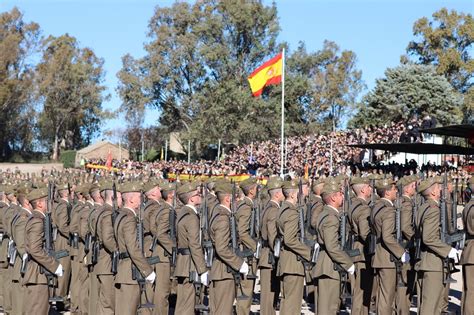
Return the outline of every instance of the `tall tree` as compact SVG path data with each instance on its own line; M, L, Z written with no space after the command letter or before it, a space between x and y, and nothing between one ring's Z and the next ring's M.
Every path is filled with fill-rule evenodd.
M16 7L9 12L0 13L0 149L0 159L6 158L12 150L23 152L31 150L34 136L33 132L34 128L35 114L33 103L33 87L34 69L31 58L37 51L40 39L40 32L39 25L35 23L26 23L23 19L23 15Z
M42 138L47 146L51 148L53 160L57 160L59 156L60 143L63 142L68 149L78 148L89 143L92 136L99 130L101 120L109 114L102 109L102 102L109 96L105 94L105 87L102 83L104 78L103 65L104 61L96 56L90 48L80 48L75 38L66 34L59 37L50 36L43 41L43 56L37 67L39 99L42 105L42 111L39 116L39 126Z
M375 88L366 95L360 105L360 110L350 122L350 125L358 127L373 124L379 125L393 121L400 121L409 119L416 115L430 114L443 124L456 123L461 121L462 114L460 108L462 101L462 96L452 87L444 76L436 73L434 66L416 65L405 65L394 68L385 70L385 78L377 79Z
M417 38L409 43L407 49L407 53L414 58L417 63L434 65L438 74L443 74L458 92L465 93L474 83L474 60L472 55L472 51L474 40L474 20L471 14L458 13L454 10L448 11L445 7L432 14L433 20L423 17L415 22L413 28L413 33Z

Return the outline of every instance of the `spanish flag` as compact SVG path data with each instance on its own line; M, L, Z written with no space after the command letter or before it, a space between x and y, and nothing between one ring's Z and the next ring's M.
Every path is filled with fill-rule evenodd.
M281 53L266 62L255 70L248 78L252 92L253 96L257 97L261 95L264 87L273 84L277 84L281 83L282 77L283 66L282 53Z

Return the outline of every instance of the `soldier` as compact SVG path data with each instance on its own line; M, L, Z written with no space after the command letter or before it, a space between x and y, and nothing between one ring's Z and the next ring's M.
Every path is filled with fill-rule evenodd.
M347 253L341 248L340 239L340 222L341 214L340 210L344 200L344 196L341 190L340 181L332 178L325 182L322 192L322 198L325 205L323 210L318 217L316 229L321 251L316 264L315 273L315 277L317 278L318 298L317 302L318 314L337 314L340 306L342 273L346 271L349 275L353 275L355 271L355 266Z
M12 273L12 314L23 314L24 292L24 288L21 284L21 274L20 270L23 261L26 256L25 247L25 229L28 218L31 214L32 208L26 196L32 190L30 185L24 185L26 186L18 189L18 199L19 205L18 212L14 217L11 224L11 237L15 245L14 263ZM10 263L12 262L12 258L10 258Z
M25 257L28 261L26 271L21 284L24 285L24 314L35 314L46 315L49 311L49 304L48 300L49 294L46 272L53 273L58 277L63 276L63 269L61 264L47 253L44 247L45 234L45 214L47 210L47 198L48 192L46 188L40 188L32 191L27 197L33 208L32 214L27 221L25 229L25 242L26 252L29 257Z
M109 314L113 315L115 310L114 281L114 276L112 272L112 266L111 255L118 250L117 244L115 239L112 221L112 215L114 210L113 189L111 180L108 180L101 183L101 196L104 200L103 207L98 210L97 214L92 221L96 237L96 242L98 242L99 252L96 265L94 267L94 273L97 277L98 285L98 301L96 310L96 314ZM117 198L120 197L118 193Z
M247 263L233 251L231 246L228 245L232 243L231 228L231 203L236 198L232 195L235 190L232 184L224 182L216 185L215 189L219 203L214 209L209 225L210 231L210 237L214 246L216 256L213 262L210 275L212 282L210 300L210 308L212 314L232 314L233 302L235 298L236 285L239 286L240 274L247 275L249 271L249 267ZM240 288L238 286L239 294L241 294Z
M400 192L402 195L400 217L402 237L403 237L402 241L406 249L412 248L414 234L413 219L413 199L412 199L416 192L416 185L417 177L412 175L413 176L406 176L400 179L397 183L397 187L399 187L403 190ZM411 264L403 264L402 278L406 286L401 287L397 287L396 298L396 303L397 314L402 315L410 315L410 297L412 293L410 290L413 286L414 276L411 275Z
M299 211L304 211L296 207L298 200L298 186L299 184L297 180L283 182L282 188L285 199L282 204L280 213L277 222L278 234L281 240L282 247L278 265L277 275L281 278L281 287L282 297L280 309L280 314L292 314L301 312L301 303L303 296L303 291L305 276L305 270L304 261L309 262L311 258L311 250L306 244L302 243L299 237L303 227L299 226Z
M122 185L120 189L123 201L123 207L114 224L114 231L118 245L120 261L119 259L118 270L115 280L115 314L136 314L140 301L140 289L138 281L142 276L147 283L154 283L156 275L151 266L149 265L140 248L137 237L137 212L140 211L141 195L142 186L135 182L129 182ZM132 266L134 270L132 273Z
M444 263L447 260L452 259L456 262L458 258L458 253L456 249L441 241L440 220L440 198L441 194L440 183L442 183L442 179L438 177L431 177L421 182L418 188L419 193L425 198L425 202L419 209L416 222L421 234L421 253L420 260L416 263L415 267L419 274L418 278L421 279L421 293L418 294L421 299L421 305L419 311L420 314L441 314L443 294L446 286L445 279L448 271Z
M461 304L461 310L462 314L470 315L474 314L474 284L472 280L474 277L474 209L474 199L473 196L464 208L462 216L463 218L464 228L466 235L466 243L461 257L460 264L462 265L463 277L463 292ZM471 191L474 191L474 176L469 179L469 184Z
M6 197L6 192L9 189L4 185L0 185L0 305L5 309L4 298L5 293L4 288L7 275L6 268L8 266L7 255L8 237L6 231L6 227L4 223L4 215L9 206L8 201Z
M171 263L176 264L176 261L173 262L173 251L176 251L176 240L171 239L177 232L170 229L177 229L171 225L176 221L176 211L174 207L176 204L176 185L171 183L163 183L161 186L161 193L155 192L147 195L149 201L147 206L154 209L146 210L154 213L154 217L150 219L151 224L150 229L154 239L152 249L152 255L159 257L159 263L155 265L155 271L157 275L157 279L155 287L153 300L156 307L154 311L154 315L167 315L169 310L169 298L171 293L172 283L172 267ZM159 196L163 197L163 201L160 205ZM189 299L194 295L190 294Z
M65 250L69 251L69 237L70 233L69 228L70 216L70 212L72 208L72 205L69 200L70 188L68 181L56 184L56 188L59 198L55 208L52 212L52 220L56 229L55 250ZM69 283L71 272L71 260L68 254L68 256L59 259L60 264L63 266L64 272L63 276L58 279L58 288L57 292L58 296L62 297L63 301L67 301L69 289ZM65 303L59 307L64 308L66 303Z
M371 210L368 204L370 200L373 189L370 185L370 179L367 177L355 177L351 179L351 185L356 197L352 200L348 215L351 228L354 238L354 249L359 249L360 255L353 257L353 261L355 265L355 281L352 285L352 301L351 314L366 315L369 313L371 298L373 278L373 271L371 264L370 258L364 254L368 252L367 243L367 237L370 232L370 214Z
M281 188L283 183L278 176L267 181L267 190L270 198L261 215L261 226L262 248L258 266L260 270L260 315L276 315L274 306L279 296L280 286L279 279L276 274L277 261L274 252L275 239L277 238L277 227L276 223L280 209L280 203L285 199Z
M243 294L248 298L237 300L236 309L238 315L246 315L250 313L250 307L251 307L256 275L256 263L253 258L257 248L257 243L250 233L251 224L256 223L251 221L252 213L254 210L254 202L256 202L257 190L257 183L255 178L248 178L240 183L240 187L244 194L243 200L239 202L235 215L236 222L237 226L239 245L243 251L248 250L252 253L252 255L244 258L249 265L251 272L246 278L241 280Z
M195 314L196 298L196 293L195 282L199 282L205 285L209 283L209 274L207 270L202 247L200 241L200 219L197 208L201 203L201 197L198 191L198 187L196 183L187 183L178 188L177 195L181 201L185 206L178 211L177 224L177 259L174 274L178 282L177 289L176 314L190 315ZM168 218L172 213L173 209L170 203L173 197L174 185L167 185L165 189L164 194L167 198L162 210L160 208L160 214L169 225L169 220L166 220L166 212L168 212ZM170 227L164 227L159 238L165 241L161 245L168 250L172 250L172 243L167 232ZM163 270L164 276L167 270ZM161 223L163 226L167 223Z

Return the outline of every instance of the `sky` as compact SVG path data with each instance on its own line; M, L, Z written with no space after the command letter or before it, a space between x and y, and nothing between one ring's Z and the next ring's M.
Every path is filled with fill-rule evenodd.
M460 12L474 14L474 0L455 0L449 1L427 0L276 0L281 31L278 40L289 42L290 49L296 49L300 41L305 42L308 51L316 51L322 48L324 40L330 40L336 42L342 50L353 50L358 58L357 66L367 87L363 94L374 87L376 79L383 77L385 69L397 66L409 42L414 39L412 28L415 21L422 17L431 17L433 13L443 7ZM105 83L112 98L103 105L104 109L115 110L122 104L116 90L118 83L116 75L121 68L121 57L128 53L137 59L145 54L143 46L147 41L148 22L153 15L156 6L169 6L175 1L163 0L0 0L0 12L8 11L17 6L23 13L25 22L33 21L39 24L45 36L50 35L59 36L66 33L77 38L81 47L91 47L96 55L105 59L104 69L106 70ZM102 131L123 127L123 117L103 122ZM159 114L157 109L147 111L145 123L148 126L156 124ZM272 1L263 1L269 5ZM98 140L104 138L99 135Z

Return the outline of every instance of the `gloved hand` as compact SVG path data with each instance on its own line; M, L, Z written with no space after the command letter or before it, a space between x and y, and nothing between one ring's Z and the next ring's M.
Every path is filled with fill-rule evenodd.
M58 267L54 273L56 276L61 277L63 276L63 268L61 264L60 263Z
M408 252L404 252L400 259L402 263L409 263L410 261L410 256Z
M246 276L249 272L249 268L248 264L244 261L242 265L239 270L239 272Z
M146 277L145 280L150 283L154 283L156 278L156 274L154 271Z
M22 257L22 260L25 261L28 257L28 253L24 253Z
M209 274L207 270L205 273L204 271L204 273L200 275L200 280L203 285L208 286L209 284Z
M455 248L451 248L450 252L448 254L448 258L453 259L454 259L455 263L458 263L459 258L458 253L458 252Z
M350 275L353 275L355 272L355 266L353 263L351 266L347 271Z

